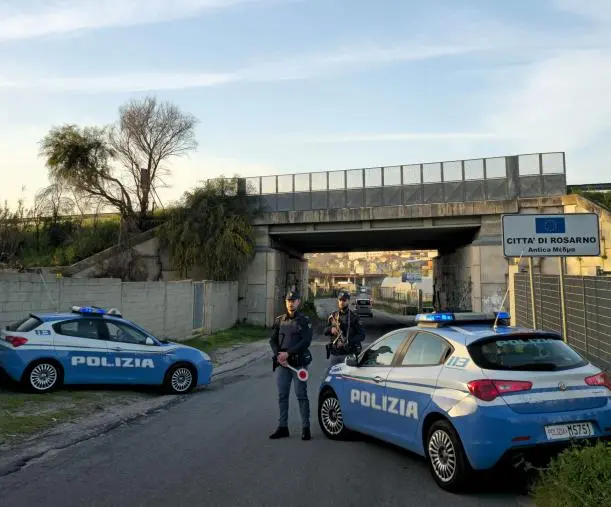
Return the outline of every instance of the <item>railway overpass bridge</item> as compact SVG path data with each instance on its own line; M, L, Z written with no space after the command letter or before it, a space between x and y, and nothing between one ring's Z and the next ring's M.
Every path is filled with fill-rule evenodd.
M240 281L240 317L254 323L271 326L273 318L283 310L283 294L289 285L298 284L302 291L307 291L308 269L304 253L423 249L439 251L434 263L435 293L441 307L459 310L487 311L498 310L508 283L509 260L503 256L501 215L507 213L564 213L563 199L566 193L566 170L564 153L538 153L500 157L419 164L245 178L242 182L250 195L264 204L266 212L256 223L257 245L255 259Z

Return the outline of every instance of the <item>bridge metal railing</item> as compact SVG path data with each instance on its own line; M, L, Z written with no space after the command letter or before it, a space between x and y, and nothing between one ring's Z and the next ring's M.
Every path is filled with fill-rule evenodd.
M507 200L522 197L558 196L566 194L566 168L564 152L550 152L498 157L428 163L292 174L285 174L244 178L248 194L261 198L268 211L301 211L310 210L459 202Z

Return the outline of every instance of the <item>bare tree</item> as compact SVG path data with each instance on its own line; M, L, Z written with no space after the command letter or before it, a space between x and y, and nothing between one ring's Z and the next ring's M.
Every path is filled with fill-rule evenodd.
M194 129L198 121L194 116L184 113L176 106L167 102L159 103L155 97L147 97L142 100L133 100L120 108L120 120L110 129L109 142L117 157L129 174L131 184L126 184L137 201L140 222L146 217L155 199L157 189L164 185L162 177L169 173L165 163L173 158L182 156L197 148Z
M81 128L75 125L66 125L52 128L41 142L41 154L45 159L53 182L69 186L76 196L89 196L88 207L92 204L111 206L121 214L123 228L128 232L141 230L156 196L156 189L163 184L162 177L167 171L166 163L172 158L181 156L198 147L193 132L197 121L193 116L183 113L175 106L166 102L159 104L155 98L148 97L141 101L133 100L120 108L120 118L116 124L108 128L89 127ZM128 172L126 179L116 172L116 162Z
M35 197L35 206L42 216L51 218L53 222L56 222L60 216L72 214L76 206L75 200L70 195L70 190L58 182L54 182L38 191Z

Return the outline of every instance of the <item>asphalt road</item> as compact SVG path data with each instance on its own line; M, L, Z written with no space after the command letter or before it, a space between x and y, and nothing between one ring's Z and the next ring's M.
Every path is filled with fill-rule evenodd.
M313 439L307 443L300 440L300 422L295 397L291 394L290 418L291 438L277 441L267 439L277 423L276 391L269 360L259 361L223 379L172 408L45 457L10 475L0 478L0 506L5 507L59 507L106 506L110 507L251 506L356 506L490 506L529 505L528 499L505 484L486 481L485 489L462 497L441 491L433 481L423 460L409 453L364 437L351 442L332 442L322 435L316 417L316 389L325 369L324 349L320 343L313 345L314 361L311 372L310 389ZM368 341L393 328L404 324L388 314L378 314L373 321L366 322Z

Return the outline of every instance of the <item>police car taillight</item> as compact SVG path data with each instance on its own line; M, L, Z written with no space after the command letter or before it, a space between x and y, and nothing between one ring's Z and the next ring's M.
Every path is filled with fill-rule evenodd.
M23 345L27 343L28 341L27 339L23 337L13 336L6 336L4 340L10 343L15 347L18 347Z
M519 381L497 380L483 379L469 382L467 385L470 393L483 401L492 401L503 394L530 390L532 387L532 383L527 381Z
M601 386L606 388L611 391L611 376L604 372L588 377L585 380L586 384L590 386Z

